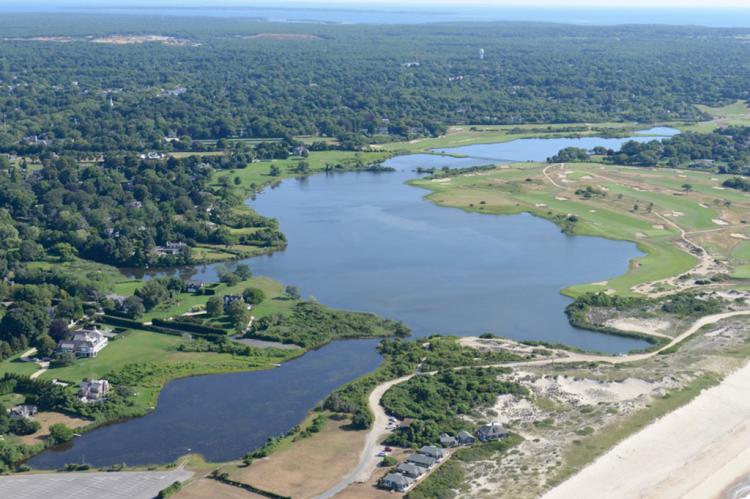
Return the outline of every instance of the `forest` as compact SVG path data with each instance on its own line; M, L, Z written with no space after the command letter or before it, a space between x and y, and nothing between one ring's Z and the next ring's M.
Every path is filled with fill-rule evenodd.
M88 15L38 15L6 15L0 21L0 152L30 154L67 150L85 153L121 150L201 150L208 141L234 137L277 138L306 135L335 137L355 148L371 142L440 134L448 124L489 124L696 120L702 117L695 104L717 105L749 97L750 47L745 41L749 30L654 26L595 27L510 23L448 24L421 26L364 26L262 23L250 20ZM165 40L140 43L109 43L108 35L161 35Z

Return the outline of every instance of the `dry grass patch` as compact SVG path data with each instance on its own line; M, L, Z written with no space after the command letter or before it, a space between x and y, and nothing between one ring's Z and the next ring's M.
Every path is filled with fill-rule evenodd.
M82 418L69 416L58 412L39 412L33 419L41 424L40 430L33 434L20 437L21 442L25 444L32 445L43 443L49 434L49 427L54 424L61 423L72 429L79 428L89 423L89 420Z
M268 458L254 461L252 465L246 468L242 468L230 474L230 478L258 488L297 499L316 496L334 485L355 467L363 447L366 432L347 430L349 420L331 420L326 425L323 430L307 438L298 441L287 448L275 453Z
M214 499L260 499L264 497L239 488L228 485L209 478L202 478L185 487L172 497L176 499L205 499L209 498Z

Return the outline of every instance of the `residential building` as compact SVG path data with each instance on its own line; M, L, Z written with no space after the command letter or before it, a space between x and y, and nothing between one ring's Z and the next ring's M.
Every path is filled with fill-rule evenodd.
M93 380L85 381L80 384L80 389L78 394L81 400L85 402L94 402L103 401L110 390L110 385L107 380L101 379L103 380Z
M9 415L11 419L32 419L33 416L37 414L38 410L37 406L33 405L26 404L22 404L11 408Z
M157 246L153 249L155 253L160 256L178 256L182 253L183 249L187 247L187 244L182 242L168 242L163 246Z
M407 462L423 468L428 469L435 465L437 461L433 458L422 454L412 454L407 458Z
M458 444L458 440L456 438L445 433L444 433L440 435L440 445L444 448L449 448L454 447Z
M410 463L400 463L396 468L396 472L406 476L410 478L414 479L418 478L425 473L425 469Z
M407 490L413 483L412 479L404 475L396 473L390 473L380 480L380 485L381 487L389 490L403 492Z
M456 438L460 445L470 445L475 443L476 439L475 437L466 431L462 430L458 434Z
M242 296L236 295L225 295L223 298L225 307L235 302L242 302L243 300Z
M424 455L432 458L438 461L444 458L446 454L444 450L440 448L433 446L423 446L418 452Z
M508 432L500 425L494 423L494 422L489 425L486 425L480 428L477 432L477 436L481 442L485 442L499 439L504 438L508 436Z
M97 356L100 351L107 346L108 340L100 330L94 328L92 329L84 329L74 332L72 338L60 341L57 349L61 352L65 352L72 353L78 357L84 357L88 358Z

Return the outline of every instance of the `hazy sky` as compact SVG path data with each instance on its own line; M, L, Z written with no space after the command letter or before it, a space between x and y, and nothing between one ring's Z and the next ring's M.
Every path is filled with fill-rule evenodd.
M478 5L505 6L545 6L568 7L575 6L598 7L631 7L635 8L652 7L690 7L695 8L738 7L750 8L750 0L466 0L460 1L452 0L329 0L330 3L362 6L369 5L398 5L402 6L415 5L449 5L458 6L470 4ZM298 4L302 3L321 4L321 0L279 0L277 4ZM253 3L238 1L236 3Z

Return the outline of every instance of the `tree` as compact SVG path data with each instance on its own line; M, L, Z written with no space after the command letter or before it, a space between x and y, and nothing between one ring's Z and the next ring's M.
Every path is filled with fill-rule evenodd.
M285 288L285 293L288 299L295 300L299 300L301 297L299 290L296 286L291 285L287 285Z
M55 368L62 367L67 367L75 364L76 358L74 354L70 352L60 352L55 355L51 363L51 367Z
M220 281L230 287L236 286L241 280L241 279L236 273L232 272L224 272L219 277Z
M55 317L64 319L75 320L80 319L83 315L83 307L81 301L76 298L68 298L60 301L55 309Z
M60 341L66 339L69 334L68 321L61 319L54 319L50 324L48 330L48 334L52 339L56 341Z
M281 175L281 171L279 167L275 165L272 165L270 171L270 175L276 177L280 175Z
M242 294L244 302L251 305L256 305L262 303L265 299L265 293L261 289L249 287L244 290Z
M226 312L234 329L239 332L243 331L247 326L250 319L250 313L244 303L240 301L235 301L226 306Z
M9 431L17 435L30 435L37 432L41 427L39 422L23 418L19 418L21 419L10 420L9 425Z
M373 422L373 418L370 412L364 409L359 408L353 415L352 418L352 426L357 429L368 429Z
M249 280L252 276L252 272L249 266L245 264L238 264L233 272L242 280Z
M207 314L211 317L216 317L221 316L224 312L223 297L213 296L206 301L206 310Z
M156 279L154 279L147 282L134 293L141 299L146 310L150 310L162 303L168 302L171 298L171 294L164 284Z
M73 437L73 431L64 424L62 423L56 423L49 427L50 436L49 437L53 444L58 444L70 441Z
M61 242L54 245L51 249L52 254L59 257L61 261L70 261L74 259L77 253L75 247L68 243L64 242Z
M14 303L0 322L0 338L9 340L15 337L23 336L34 339L46 334L49 326L49 317L45 308L38 306L22 302Z
M35 344L38 351L38 355L43 358L49 358L54 354L57 344L50 336L45 334L38 338Z
M687 192L691 192L693 190L693 186L689 183L684 183L682 186L683 191Z
M140 297L136 296L130 296L125 299L124 304L124 308L126 311L128 316L134 319L141 317L145 311L145 307L143 301Z

